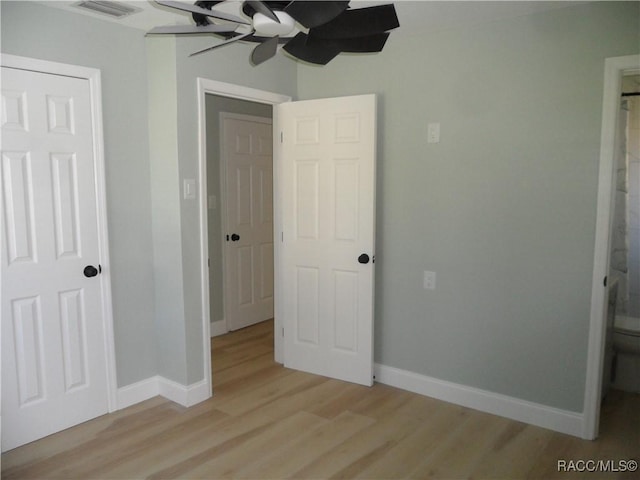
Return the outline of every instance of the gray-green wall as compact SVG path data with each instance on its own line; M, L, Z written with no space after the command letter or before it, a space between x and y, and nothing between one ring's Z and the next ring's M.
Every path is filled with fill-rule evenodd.
M299 99L377 92L380 106L377 214L375 361L381 364L578 413L583 410L594 242L604 58L639 53L640 14L638 2L605 3L572 7L468 28L411 36L392 33L383 53L370 56L339 56L326 67L298 66ZM441 123L441 143L426 144L427 123ZM423 270L437 271L436 290L423 290Z

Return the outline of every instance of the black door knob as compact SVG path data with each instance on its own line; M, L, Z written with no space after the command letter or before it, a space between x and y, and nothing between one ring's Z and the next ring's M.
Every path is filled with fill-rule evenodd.
M365 252L358 257L358 262L362 264L368 264L369 262L370 258Z
M234 242L239 240L240 238L240 236L238 234L234 233L231 236L231 240L234 241Z
M89 265L84 268L83 272L85 277L90 278L95 276L100 272L94 266L90 265Z

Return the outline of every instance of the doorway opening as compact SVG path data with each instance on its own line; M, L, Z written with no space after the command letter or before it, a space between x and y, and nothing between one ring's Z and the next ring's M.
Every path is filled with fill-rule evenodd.
M607 283L610 267L611 236L615 196L616 175L614 163L622 80L623 76L640 73L640 54L606 59L604 69L604 83L600 156L597 206L590 321L582 437L586 439L594 439L598 437L603 383L603 368L605 363L607 322L609 298Z
M291 101L291 97L266 91L198 78L199 160L200 230L202 307L205 378L209 381L210 396L213 392L211 361L211 335L227 332L227 326L224 318L222 260L222 243L223 238L220 198L220 169L208 165L208 152L211 148L219 157L219 141L215 147L208 146L207 134L211 129L215 137L220 128L211 128L211 124L220 121L220 112L231 111L242 114L255 114L272 118L274 105ZM280 224L277 165L273 164L273 231L279 231ZM274 332L280 332L278 316L278 247L273 248L274 279ZM282 336L275 334L273 340L274 360L282 364ZM207 98L219 112L207 115ZM209 239L210 235L214 243L217 238L218 245L214 244L211 253ZM213 170L214 176L210 183L209 169ZM210 210L214 221L209 222ZM216 258L210 257L212 253Z
M272 165L264 165L272 162L272 105L264 104L206 93L205 105L206 114L207 211L211 336L217 336L273 317L273 224ZM271 299L270 307L261 301L265 296ZM265 292L261 280L271 284Z

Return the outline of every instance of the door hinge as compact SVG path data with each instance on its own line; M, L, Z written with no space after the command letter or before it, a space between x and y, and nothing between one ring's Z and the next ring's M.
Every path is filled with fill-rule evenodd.
M208 266L210 269L210 258L208 258Z
M284 328L282 328L282 337L284 337Z
M280 134L280 142L283 143L283 131L281 131Z

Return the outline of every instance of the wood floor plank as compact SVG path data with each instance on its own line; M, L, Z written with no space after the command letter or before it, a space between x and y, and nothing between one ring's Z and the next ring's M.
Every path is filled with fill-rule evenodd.
M538 462L541 452L554 434L552 431L537 427L516 422L511 422L491 450L485 456L475 470L475 477L480 478L486 478L490 476L497 478L528 478L532 470Z
M213 371L212 374L214 392L225 386L230 386L234 384L245 384L249 381L255 381L267 375L269 371L279 371L281 366L277 364L273 361L273 352L271 351L262 355L258 355L249 361L232 365L222 370L212 366Z
M365 469L376 455L380 455L393 447L397 442L417 429L418 425L412 417L405 415L399 414L375 421L370 427L361 430L306 466L293 474L291 478L352 478Z
M267 355L272 356L273 347L262 340L256 340L243 345L238 345L234 347L228 347L218 353L212 355L212 368L214 372L221 372L236 365L252 361L256 356Z
M83 444L100 433L118 424L129 423L129 419L146 415L148 410L167 403L165 398L156 397L132 406L109 415L105 415L71 428L64 431L64 442L60 441L60 435L51 435L40 440L2 454L2 476L9 475L14 468L23 468L31 464L39 462Z
M287 396L312 387L326 381L323 377L311 376L302 372L289 370L283 372L282 376L255 388L248 395L242 392L220 398L216 403L216 408L228 414L237 416L259 408L269 404Z
M318 382L302 390L287 395L274 401L264 404L260 408L263 413L275 419L284 418L298 411L304 410L310 413L318 414L318 412L323 412L324 407L335 397L339 395L345 388L344 383L336 380L318 377ZM361 388L365 390L359 390L360 397L365 394L366 387ZM342 404L340 411L344 411L344 404Z
M110 451L125 445L134 445L172 424L179 414L180 407L165 400L160 404L142 411L136 415L131 415L115 418L111 418L111 422L103 424L101 429L91 432L83 432L83 441L77 442L73 445L66 444L64 449L59 448L57 452L40 459L36 462L29 462L3 471L3 478L20 478L26 476L36 477L53 476L66 477L65 469L71 464L78 464L77 460L89 455L93 452L100 452L101 457L108 455ZM65 437L72 432L65 431Z
M256 324L248 328L244 328L225 335L218 336L211 339L212 350L217 353L224 350L225 348L239 345L243 345L255 339L266 339L269 341L273 341L273 319Z
M273 322L267 322L212 339L214 397L188 409L157 397L2 454L2 479L68 480L209 478L277 479L338 478L383 479L411 478L538 479L634 479L640 475L620 472L558 472L558 460L640 460L640 394L611 391L602 404L600 438L588 441L457 406L381 384L365 387L287 369L273 362Z
M329 451L358 432L374 423L373 419L345 411L333 419L328 421L323 425L315 429L305 432L299 432L295 444L286 449L281 449L271 452L237 472L236 478L264 478L268 479L289 478L293 473L302 469L319 457L323 456Z
M365 479L382 478L404 478L418 465L426 458L430 451L437 447L451 431L452 425L456 425L459 421L460 415L463 409L454 405L443 403L430 411L430 418L423 420L417 429L386 452L375 459L363 470L356 477Z
M193 415L189 412L170 422L165 422L162 429L147 429L144 433L144 437L133 442L128 441L117 444L108 449L103 450L98 458L93 458L83 466L77 465L67 474L65 478L96 478L100 477L109 478L123 478L121 472L126 471L127 466L133 466L133 472L138 472L137 465L151 465L150 459L164 453L164 457L169 457L174 453L176 440L180 440L182 449L190 445L192 451L204 438L208 438L229 419L228 415L213 409L208 409L198 415ZM112 472L115 466L117 472ZM131 471L128 476L132 475Z
M240 449L231 449L213 456L195 467L182 473L189 478L216 479L237 478L237 472L247 465L247 459L260 458L268 453L286 451L296 442L301 432L304 432L324 424L327 420L305 412L299 412L274 424L272 428L259 430L253 435L245 437ZM150 478L167 478L162 475Z
M233 369L227 369L219 374L213 373L213 393L216 398L226 398L235 394L240 394L270 383L274 380L290 374L290 370L283 369L281 365L273 364L263 365L258 358L250 363L259 362L260 367L254 368L246 368L244 364ZM219 378L224 375L224 382Z
M421 479L426 478L440 479L461 478L469 478L483 458L493 447L509 424L509 420L484 413L475 411L469 413L468 418L454 428L452 432L443 438L441 443L428 453L420 465L409 474L409 478Z
M222 453L240 447L246 439L257 433L266 429L274 423L271 419L258 412L254 412L238 418L230 417L217 423L203 423L201 428L194 432L190 432L158 443L152 442L147 446L146 451L137 458L126 459L128 461L114 463L109 469L105 469L105 478L144 478L156 476L158 478L178 478L181 474Z

